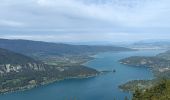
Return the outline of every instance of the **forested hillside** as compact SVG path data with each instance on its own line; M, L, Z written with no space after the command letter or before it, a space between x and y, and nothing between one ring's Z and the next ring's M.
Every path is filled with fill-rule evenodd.
M74 45L59 43L53 43L37 41L23 40L16 40L0 39L0 48L2 48L10 50L15 52L25 54L23 55L34 56L45 56L54 55L58 56L71 55L85 55L90 53L90 54L102 52L113 51L123 51L132 50L127 48L122 47L110 46L97 46L79 45Z
M161 80L160 82L151 88L145 90L141 90L137 89L133 95L133 99L131 100L170 100L170 80Z
M34 59L21 54L20 54L10 51L4 49L0 49L0 93L4 93L18 90L29 89L34 87L52 82L70 78L83 78L91 76L95 76L95 75L99 74L99 72L91 68L78 64L73 66L71 65L58 66L56 65L48 65L43 63L43 62L35 60Z

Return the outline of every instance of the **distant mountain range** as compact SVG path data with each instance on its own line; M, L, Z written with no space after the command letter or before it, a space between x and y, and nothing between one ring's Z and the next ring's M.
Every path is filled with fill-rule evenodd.
M127 46L127 47L137 49L170 49L170 40L145 40L137 42L136 42L132 44Z
M125 51L130 50L132 49L122 47L114 46L98 46L92 45L94 46L82 45L74 45L58 43L53 43L37 41L23 40L14 40L4 39L0 39L0 48L2 48L6 49L19 53L30 56L40 56L55 55L59 56L70 55L80 55L92 53L106 52L109 51Z
M159 46L166 45L170 45L170 41L159 41L145 42L144 41L142 42L143 41L134 43L134 45L143 45L150 46L148 45L153 46Z

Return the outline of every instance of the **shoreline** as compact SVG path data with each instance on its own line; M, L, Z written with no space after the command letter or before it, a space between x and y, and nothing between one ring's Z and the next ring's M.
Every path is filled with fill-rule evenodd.
M119 62L122 64L133 67L140 67L145 68L149 70L151 70L149 71L153 74L153 78L149 79L144 79L134 80L130 80L124 83L119 85L118 87L121 91L126 92L134 93L136 87L137 88L146 89L152 87L151 85L154 85L157 81L158 79L159 81L158 73L153 69L155 68L144 66L134 66L126 64Z
M89 78L96 77L99 75L103 74L102 71L97 71L99 70L95 69L96 71L99 72L94 75L87 75L79 76L69 77L61 79L54 79L44 82L43 82L38 85L28 85L21 87L17 87L10 90L7 90L3 92L0 92L0 95L3 95L12 93L25 91L29 90L43 86L45 86L55 83L60 82L65 80L76 79L85 79ZM90 61L94 60L95 59L97 58L93 57L98 54L91 54L93 55L89 55L88 54L89 58L87 61L83 62L80 64L78 65L83 65L88 68L94 69L95 68L92 68L88 66L84 65Z
M5 92L0 92L0 95L3 95L12 93L25 91L29 90L43 86L45 86L55 83L60 82L65 80L76 79L84 79L88 78L97 77L97 76L113 72L114 73L116 72L110 71L98 71L96 68L95 70L99 73L97 73L92 75L85 75L81 76L69 77L62 79L54 79L44 82L43 82L38 85L28 85L21 87L17 87L10 90L6 90ZM86 65L87 63L97 58L96 55L100 54L98 53L94 53L96 54L90 54L88 55L90 59L87 60L87 61L80 63L80 65L84 65L86 67L93 69L92 67ZM118 52L123 52L121 51L115 51ZM126 52L128 51L123 51Z
M51 84L63 81L67 80L76 79L80 80L83 79L91 78L96 77L102 74L101 73L100 71L99 74L94 75L84 76L73 77L62 79L57 79L51 80L47 82L40 83L40 85L28 85L21 87L13 88L15 89L4 92L0 92L0 95L4 95L12 93L21 92L31 90L39 87L46 86L50 85Z

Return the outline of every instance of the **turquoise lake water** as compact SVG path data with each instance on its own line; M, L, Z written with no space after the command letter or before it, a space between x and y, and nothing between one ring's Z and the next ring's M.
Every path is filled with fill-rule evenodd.
M131 97L131 94L126 92L122 92L118 87L119 85L129 81L131 80L140 79L150 79L154 78L152 73L149 69L145 68L138 68L130 66L123 65L118 62L119 59L125 58L131 56L152 56L162 52L164 52L160 50L148 50L144 51L140 51L120 52L111 52L103 53L96 55L96 59L93 60L86 63L85 65L96 69L101 71L104 70L111 70L115 69L117 71L114 73L110 73L102 75L95 77L84 79L72 79L59 82L53 83L49 85L39 87L31 90L18 92L2 95L0 95L0 100L112 100L116 97L116 100L124 100L125 95L126 96Z

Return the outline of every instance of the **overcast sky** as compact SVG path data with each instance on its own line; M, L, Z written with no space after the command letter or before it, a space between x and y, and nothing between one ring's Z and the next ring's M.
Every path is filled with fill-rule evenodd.
M0 37L3 38L21 39L40 40L46 41L65 42L72 42L105 41L113 42L132 41L136 41L146 39L170 39L170 0L0 0Z

